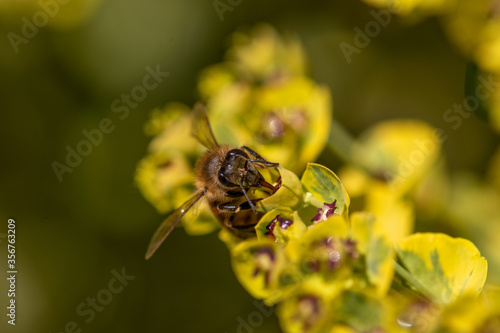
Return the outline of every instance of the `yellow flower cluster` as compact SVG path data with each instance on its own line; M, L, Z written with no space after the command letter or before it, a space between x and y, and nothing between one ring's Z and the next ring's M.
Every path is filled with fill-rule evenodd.
M458 332L496 331L499 327L500 304L487 302L499 293L489 285L487 292L480 294L486 281L487 262L472 242L440 233L414 233L417 211L424 219L441 218L452 228L476 227L483 234L475 239L483 240L484 233L499 234L492 231L500 215L495 207L498 197L500 152L492 162L490 191L483 191L483 183L457 181L446 176L440 147L447 137L444 131L417 120L392 120L378 124L361 135L350 150L350 162L340 171L340 177L324 166L307 162L315 159L326 143L331 119L329 92L306 76L303 52L296 39L283 39L269 26L261 25L248 34L236 33L225 62L211 66L202 72L198 84L200 96L206 104L215 136L220 143L249 146L282 166L260 170L265 178L279 179L280 188L254 205L262 216L255 227L256 237L242 240L225 229L218 234L230 250L234 272L248 293L270 305L276 305L281 327L286 332L350 333L407 332L423 333ZM152 119L146 126L146 132L154 137L149 147L149 153L138 165L136 180L145 197L161 212L175 210L193 191L193 167L201 152L200 146L190 135L192 116L189 107L173 102L161 110L154 110ZM204 202L198 210L198 217L189 216L183 220L186 231L192 234L205 233L217 228L217 222ZM496 270L500 267L500 261L494 253L493 243L480 242ZM461 316L466 311L474 312L471 307L481 309L481 316ZM425 8L414 2L409 8ZM483 222L470 222L475 218Z
M471 241L437 233L421 233L406 235L397 240L391 240L383 218L379 220L372 213L360 212L348 214L350 200L342 184L333 172L318 164L309 164L300 180L281 167L279 170L282 176L282 188L258 205L258 209L266 213L256 226L257 238L236 242L228 235L222 234L230 249L234 271L240 282L251 295L270 305L277 305L277 313L283 331L288 333L311 332L407 332L432 333L453 327L452 319L458 306L465 300L471 300L489 309L475 324L474 328L494 321L499 309L482 303L478 297L486 280L487 262ZM289 192L293 192L298 201L290 202Z
M317 84L306 75L306 62L301 45L296 38L283 38L269 25L259 25L250 34L236 33L233 37L232 45L227 52L226 61L203 69L198 82L198 92L207 106L212 129L219 144L229 144L237 147L243 145L249 146L260 154L295 171L303 170L307 161L314 160L323 149L327 141L332 114L330 94L327 88ZM154 137L149 147L149 154L137 165L136 182L144 196L162 213L172 211L188 199L194 188L194 165L204 150L190 134L192 116L189 108L182 103L170 103L164 108L153 111L152 118L146 125L146 133ZM206 233L216 229L218 225L205 202L200 208L198 218L185 218L183 224L187 231L192 234Z

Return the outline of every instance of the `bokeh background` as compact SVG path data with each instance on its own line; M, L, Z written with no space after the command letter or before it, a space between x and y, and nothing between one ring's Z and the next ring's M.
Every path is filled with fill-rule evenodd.
M231 270L228 251L215 233L197 237L187 236L182 229L176 230L151 261L144 261L145 250L152 233L163 218L141 195L133 180L137 163L144 156L149 139L144 133L144 125L153 109L172 101L193 105L198 99L195 89L200 69L222 60L231 34L261 22L269 23L279 31L291 33L299 38L308 57L311 78L330 88L334 104L334 117L355 136L378 121L395 118L418 118L446 130L448 137L443 147L449 172L467 171L482 175L500 141L495 131L485 122L473 114L455 131L443 119L444 111L463 100L467 60L447 36L440 20L432 16L406 19L393 15L390 23L348 64L339 46L343 42L353 43L356 27L362 28L373 19L370 13L373 8L358 0L292 2L286 1L242 1L220 19L212 1L118 0L72 0L59 6L56 14L26 43L19 44L16 52L7 36L11 32L21 35L25 17L30 20L42 7L36 1L0 0L0 7L0 171L0 268L1 332L64 332L72 321L84 332L237 332L242 319L257 309L252 299L239 284ZM71 173L65 173L61 183L51 167L54 161L64 163L68 146L75 148L84 137L82 131L96 129L103 118L110 118L115 127ZM17 319L15 328L7 325L4 312L7 305L6 260L7 218L15 219L17 227ZM147 66L154 68L171 73L121 120L111 107L112 102L143 82ZM113 272L123 270L135 278L87 323L77 311L78 306L107 288ZM334 170L340 168L341 160L326 149L318 160ZM270 316L254 332L276 332L280 329L274 316Z

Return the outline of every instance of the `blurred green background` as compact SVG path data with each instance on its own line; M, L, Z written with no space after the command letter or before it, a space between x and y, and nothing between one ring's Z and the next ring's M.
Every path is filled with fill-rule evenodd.
M212 1L118 0L96 1L75 0L59 5L58 13L26 43L19 44L17 54L8 39L10 31L20 35L24 17L31 19L41 7L37 2L1 0L0 7L0 129L1 136L0 209L2 218L0 252L1 275L6 276L6 234L8 217L15 219L17 227L17 319L15 328L6 323L7 285L5 277L0 280L1 332L64 332L68 322L74 321L83 332L238 332L240 321L259 308L236 280L230 266L228 251L215 234L189 238L182 229L176 230L153 258L146 263L144 255L149 238L163 218L140 194L133 181L136 164L145 155L148 139L142 129L152 109L176 100L192 106L198 100L195 90L198 73L206 66L221 61L231 33L260 22L271 23L279 32L289 32L299 37L308 56L312 79L330 87L334 103L334 117L356 136L377 121L393 118L419 118L445 130L448 137L443 146L450 171L467 170L483 174L489 158L499 143L498 137L488 125L475 116L466 119L458 130L454 130L442 119L445 110L463 101L466 61L448 41L437 19L429 18L410 23L393 16L390 24L348 63L338 45L342 42L353 43L354 29L372 20L370 7L358 1L243 1L219 18ZM84 137L82 131L96 129L103 118L109 118L115 126L80 164L60 182L52 167L54 161L65 163L67 145L74 149ZM147 66L154 68L171 73L121 120L112 110L112 102L143 82ZM122 272L135 277L87 324L88 315L78 314L77 307L107 288L114 271ZM272 315L253 332L279 332L277 320ZM319 160L335 171L341 164L338 159L325 150Z

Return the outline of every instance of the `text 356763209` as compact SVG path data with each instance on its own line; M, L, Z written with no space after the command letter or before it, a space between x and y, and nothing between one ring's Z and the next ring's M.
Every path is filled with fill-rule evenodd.
M7 310L8 323L15 326L16 316L16 276L17 272L16 267L15 245L16 237L16 227L15 220L9 218L8 223L8 231L7 266L7 279L9 282L9 287L7 295L9 299Z

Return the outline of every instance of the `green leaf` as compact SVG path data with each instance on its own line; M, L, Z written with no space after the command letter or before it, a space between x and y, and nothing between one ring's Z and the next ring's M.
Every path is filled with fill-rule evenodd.
M297 209L303 202L304 195L301 182L294 173L282 167L278 167L281 178L281 187L276 193L260 201L256 207L258 211L264 212L268 212L274 209L286 208L287 207L293 210Z
M344 187L336 174L327 168L321 165L313 163L308 163L306 170L302 176L301 181L306 191L309 192L312 197L316 199L316 203L310 196L308 199L311 203L319 208L325 203L330 204L336 200L336 206L340 208L334 213L341 215L347 216L350 199ZM317 200L321 201L318 204Z
M434 302L440 305L447 305L466 295L477 296L482 289L487 276L487 263L473 243L465 239L459 238L453 238L445 234L433 233L417 233L406 238L397 245L397 252L400 260L415 283L409 282L420 292L428 297Z

